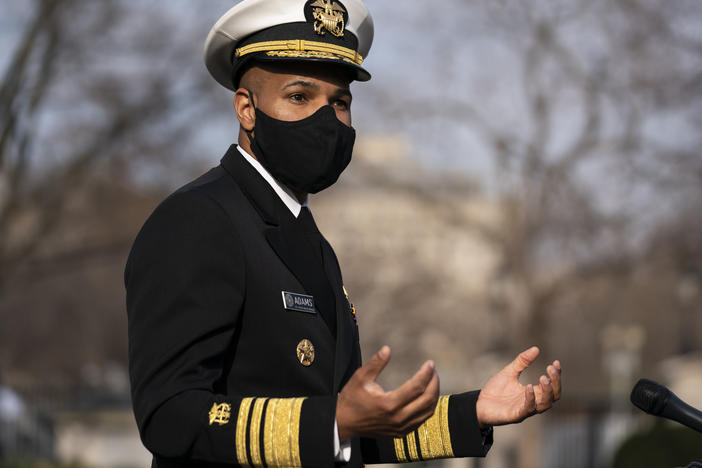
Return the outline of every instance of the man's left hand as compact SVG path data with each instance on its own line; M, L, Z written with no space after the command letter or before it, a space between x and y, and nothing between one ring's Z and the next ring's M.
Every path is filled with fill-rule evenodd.
M547 375L542 375L539 380L539 384L535 386L531 384L524 386L518 380L521 373L534 362L539 353L538 347L533 347L519 354L516 359L488 380L481 391L476 404L476 409L478 421L481 427L504 425L520 422L533 415L547 410L561 397L561 366L559 361L555 361L546 368Z

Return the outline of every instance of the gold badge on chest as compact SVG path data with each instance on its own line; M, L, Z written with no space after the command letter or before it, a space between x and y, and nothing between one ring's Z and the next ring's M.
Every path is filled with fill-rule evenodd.
M330 0L317 0L311 4L313 16L315 20L314 27L316 33L320 35L324 35L326 31L337 37L344 37L345 24L344 15L346 11L340 3Z
M303 366L308 367L312 364L315 358L315 349L313 344L307 339L303 339L298 343L296 352L298 360Z

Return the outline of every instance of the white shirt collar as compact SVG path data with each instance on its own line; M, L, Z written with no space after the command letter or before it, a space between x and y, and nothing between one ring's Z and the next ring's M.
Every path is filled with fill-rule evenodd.
M261 165L259 161L254 158L240 146L236 145L239 151L247 162L249 162L260 174L273 189L278 196L291 212L295 218L297 218L303 206L308 206L308 201L307 199L301 204L291 191L287 187L280 183Z

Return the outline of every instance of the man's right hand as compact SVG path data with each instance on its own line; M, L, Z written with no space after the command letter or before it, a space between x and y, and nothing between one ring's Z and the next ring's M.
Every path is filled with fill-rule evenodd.
M384 346L370 361L356 371L339 394L336 410L336 416L340 440L348 440L356 436L379 437L397 437L405 435L418 427L426 420L433 415L439 395L439 379L433 361L428 361L408 380L396 390L386 392L375 380L389 361L391 352L389 346Z

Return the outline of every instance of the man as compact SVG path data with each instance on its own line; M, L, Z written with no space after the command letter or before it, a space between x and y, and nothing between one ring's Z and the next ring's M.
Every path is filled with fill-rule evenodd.
M214 27L206 43L206 63L216 81L235 92L234 105L240 128L237 145L230 148L219 166L171 195L152 213L136 239L125 272L129 326L130 369L134 408L143 443L154 455L154 467L236 464L246 466L359 466L364 463L414 461L448 457L485 456L492 442L492 426L517 422L547 409L560 397L560 365L556 360L536 386L521 386L518 376L537 357L538 348L530 348L488 382L482 391L439 397L439 378L432 361L425 362L413 377L395 390L386 392L374 381L391 357L386 345L362 367L354 308L346 296L335 252L317 230L307 206L307 196L333 184L350 161L355 135L351 122L351 80L367 81L371 76L360 66L374 36L371 17L361 0L244 0L223 16Z

